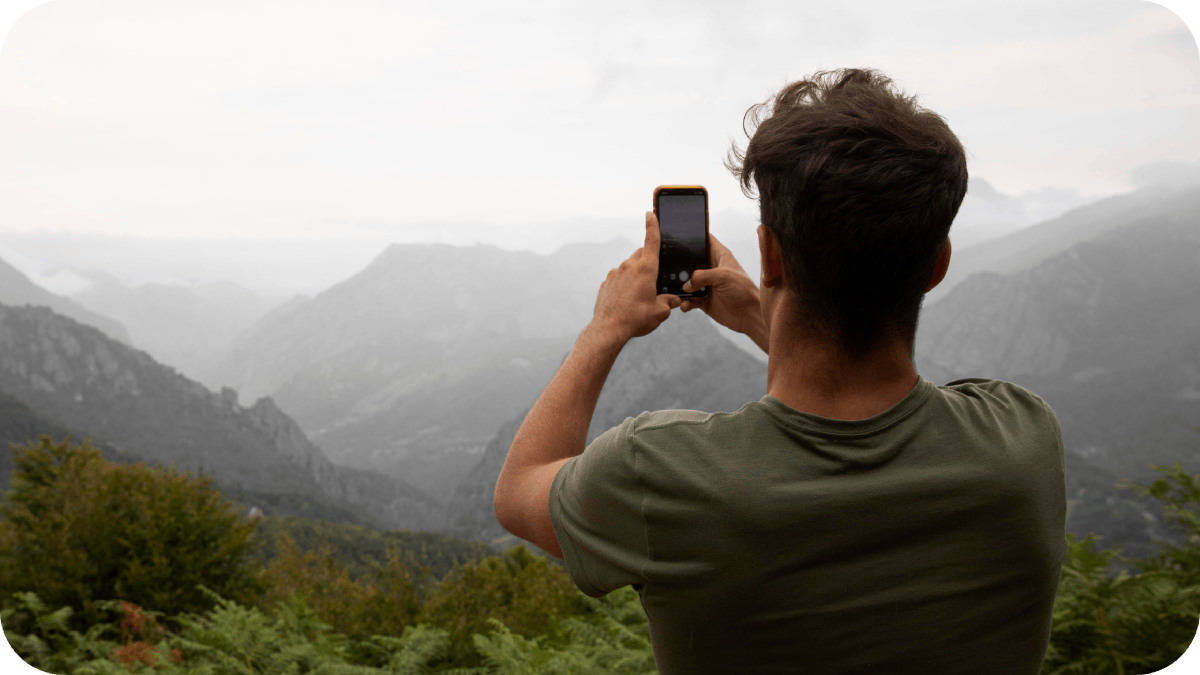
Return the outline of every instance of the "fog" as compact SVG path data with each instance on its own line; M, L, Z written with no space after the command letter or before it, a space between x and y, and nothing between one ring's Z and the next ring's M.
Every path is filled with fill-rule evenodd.
M231 280L271 299L315 292L356 272L389 242L483 243L546 254L570 242L640 241L642 218L656 184L700 183L709 187L715 234L748 245L735 253L752 256L756 208L720 163L732 142L743 142L742 114L784 83L819 69L849 65L878 67L948 120L968 148L971 174L1008 200L1004 209L976 208L955 227L970 245L1052 217L1070 208L1137 187L1147 171L1192 171L1200 149L1200 66L1194 37L1174 13L1146 2L817 3L606 3L604 7L509 3L257 2L88 2L61 0L25 12L7 34L0 64L0 256L46 287L67 295L87 286L86 270L101 270L132 286L151 281L184 284Z

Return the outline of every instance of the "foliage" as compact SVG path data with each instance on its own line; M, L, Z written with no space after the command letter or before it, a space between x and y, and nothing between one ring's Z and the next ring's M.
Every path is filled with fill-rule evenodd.
M533 675L542 673L643 675L655 673L646 618L636 592L627 587L598 600L586 598L589 614L554 621L549 635L532 638L521 637L493 618L491 634L473 636L473 643L487 661L485 667L445 669L444 655L451 647L448 631L425 625L408 626L401 636L372 636L360 642L332 632L297 595L278 605L271 617L258 608L249 608L214 595L215 607L203 616L187 615L176 617L170 623L181 627L175 634L164 630L153 615L128 602L102 602L106 612L120 617L95 624L84 635L69 628L65 619L72 611L67 607L52 612L32 593L18 594L18 608L6 609L0 617L11 645L28 662L44 671L69 675L112 675L130 673L264 675L270 673L367 675L428 673L440 660L443 672L454 675L514 674ZM375 664L365 665L355 656L370 653Z
M435 578L440 579L456 567L496 554L491 547L481 542L458 539L431 532L416 532L404 530L378 531L366 527L291 516L266 516L258 521L259 548L257 554L267 564L277 555L276 546L280 534L287 534L302 552L330 550L339 564L345 567L351 578L357 579L362 575L369 575L376 564L387 563L390 549L397 549L402 555L410 555L420 567L427 567Z
M142 466L108 464L90 444L72 446L46 439L15 452L17 468L7 504L0 505L0 582L7 591L0 620L15 651L44 671L75 675L146 673L205 675L448 673L452 675L575 673L655 673L648 624L637 593L628 587L594 600L577 591L564 569L520 546L503 554L473 556L473 549L406 532L380 533L353 526L318 524L296 518L270 520L268 545L207 480ZM1148 486L1126 481L1122 486L1164 503L1164 519L1183 534L1178 543L1160 542L1158 554L1145 559L1124 558L1119 549L1099 550L1096 536L1068 537L1069 555L1062 569L1044 673L1149 673L1173 663L1190 646L1200 620L1200 475L1189 475L1177 464ZM454 562L441 579L430 573L430 561Z
M100 618L98 600L117 598L172 614L201 611L211 606L211 600L196 589L200 583L232 597L249 598L258 593L250 557L254 524L238 515L237 505L223 497L209 478L138 464L128 465L109 462L87 441L77 446L42 435L38 443L13 448L16 467L5 502L0 509L0 591L5 598L18 591L33 592L51 606L70 606L75 627L95 624Z
M1164 503L1163 515L1165 520L1182 533L1182 542L1179 546L1161 541L1159 554L1139 564L1145 570L1171 573L1186 586L1200 585L1200 474L1193 476L1185 472L1180 462L1171 467L1155 466L1156 470L1165 475L1148 486L1143 486L1131 481L1123 481L1121 486L1136 491L1139 495L1152 497Z
M495 631L487 635L473 635L474 646L484 658L488 667L479 671L505 675L596 674L642 675L656 673L647 620L638 595L631 587L625 587L598 600L582 596L592 613L584 617L570 617L560 620L548 635L535 638L526 638L512 632L500 622L492 619Z
M417 675L428 671L428 664L448 648L446 632L425 626L408 627L401 637L374 637L369 640L372 649L380 655L381 667L363 666L348 658L350 640L330 632L298 595L278 607L271 618L258 609L243 606L208 592L216 606L203 616L181 614L171 622L180 626L178 633L165 632L136 606L129 603L104 603L105 609L123 614L119 627L114 620L94 624L84 635L70 629L64 617L71 613L68 607L50 613L34 593L19 594L20 609L4 609L5 635L21 657L41 670L66 675L127 675L131 673L159 673L163 675L263 675L281 673L335 675ZM34 631L23 636L21 628Z
M1195 508L1200 505L1199 475L1191 477L1177 464L1172 468L1154 467L1165 475L1148 487L1126 481L1123 486L1166 502L1165 518L1185 533L1183 545L1160 543L1160 554L1147 560L1121 558L1119 548L1096 551L1096 537L1089 535L1080 540L1068 534L1069 556L1062 570L1054 610L1051 640L1042 672L1048 675L1072 673L1118 674L1155 672L1175 662L1195 638L1200 616L1200 519ZM1124 570L1113 573L1119 561L1142 572L1132 574Z
M345 567L340 564L331 549L302 552L288 534L280 533L275 546L276 556L262 573L264 592L259 601L261 608L273 607L295 595L302 597L319 617L339 632L354 637L364 637L368 635L401 636L408 625L412 624L421 606L417 583L422 571L416 568L411 555L404 555L396 548L391 549L385 562L371 564L369 571L354 579Z
M561 567L551 564L522 545L508 550L503 554L462 566L447 575L426 600L417 620L448 630L453 645L450 657L452 663L465 666L481 664L481 657L472 650L471 635L492 633L496 626L488 620L495 619L515 634L526 638L544 634L551 628L553 618L587 612L582 595Z

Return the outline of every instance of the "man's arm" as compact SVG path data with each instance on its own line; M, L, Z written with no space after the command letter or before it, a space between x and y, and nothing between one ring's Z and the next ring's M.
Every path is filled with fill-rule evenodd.
M593 323L583 331L567 358L525 418L513 441L497 482L494 501L496 516L506 530L560 558L563 554L550 520L549 499L551 485L559 470L570 459L584 451L587 431L601 389L613 364L625 341Z
M628 340L651 333L681 302L675 295L655 295L658 267L659 233L657 220L651 211L646 217L645 245L610 273L600 288L592 321L583 331L566 359L525 418L513 441L496 485L494 504L496 516L505 529L558 557L563 555L550 519L549 502L550 488L557 473L567 461L583 452L588 429L601 389L616 358Z

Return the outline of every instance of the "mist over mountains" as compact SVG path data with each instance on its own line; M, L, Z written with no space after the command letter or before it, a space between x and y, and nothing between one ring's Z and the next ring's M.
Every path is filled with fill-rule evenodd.
M249 503L280 513L306 513L388 527L433 529L490 541L504 538L491 510L491 489L518 425L591 315L597 287L605 274L637 247L632 241L570 245L550 255L507 251L491 246L391 245L357 273L310 297L266 301L233 285L215 287L143 284L135 287L98 276L69 300L39 288L17 270L0 265L0 303L53 307L0 307L0 432L19 442L42 426L52 433L90 434L110 452L207 471ZM1148 478L1151 464L1181 461L1190 472L1200 466L1200 299L1200 187L1180 182L1155 185L1069 211L1045 223L1013 228L1020 211L1008 197L975 182L953 231L955 247L947 280L926 298L915 347L918 371L937 385L962 377L994 377L1017 382L1045 398L1060 417L1066 442L1071 531L1096 531L1133 553L1150 551L1150 539L1165 534L1159 515L1114 483L1123 478ZM733 410L765 393L765 366L703 315L676 313L654 333L629 344L616 363L589 429L589 439L645 409ZM744 238L724 237L753 278L758 276L752 225ZM121 333L145 354L104 336ZM964 235L993 238L967 247Z
M63 315L99 329L112 338L127 344L131 341L124 326L112 318L90 311L69 298L52 293L35 284L23 273L4 260L0 260L0 304L15 305L34 305L48 307Z
M437 528L442 515L434 502L418 490L395 479L334 465L270 399L263 398L247 409L239 405L233 389L216 393L156 362L148 355L112 340L99 331L41 307L0 307L0 392L22 405L9 404L5 442L28 442L38 421L49 427L36 433L61 433L64 429L91 436L97 446L114 453L212 475L226 491L269 513L293 513L386 527Z
M251 291L231 282L212 282L190 286L175 284L148 283L132 288L110 275L92 271L84 276L91 282L90 286L72 295L72 299L90 310L119 321L128 331L132 344L150 354L158 361L172 366L189 377L211 384L205 377L213 367L215 359L230 345L234 338L272 308L271 304Z

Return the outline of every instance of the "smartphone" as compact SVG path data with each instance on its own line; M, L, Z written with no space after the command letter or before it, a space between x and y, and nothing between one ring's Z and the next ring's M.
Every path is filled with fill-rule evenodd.
M660 186L654 190L654 211L659 223L660 235L658 294L673 294L683 298L708 296L708 286L690 293L683 292L682 286L696 269L706 269L710 267L708 202L707 190L701 186Z

